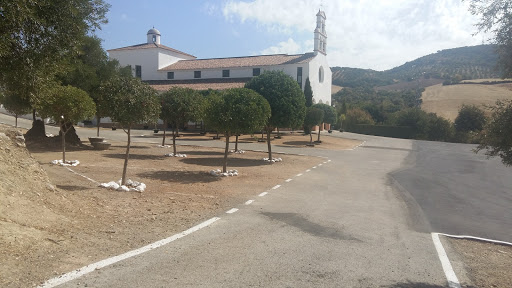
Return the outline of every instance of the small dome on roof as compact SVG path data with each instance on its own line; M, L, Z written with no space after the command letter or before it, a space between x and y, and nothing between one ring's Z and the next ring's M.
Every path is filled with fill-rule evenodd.
M156 30L158 29L153 28L151 29L147 32L148 36L150 34L162 35L160 33L160 31Z

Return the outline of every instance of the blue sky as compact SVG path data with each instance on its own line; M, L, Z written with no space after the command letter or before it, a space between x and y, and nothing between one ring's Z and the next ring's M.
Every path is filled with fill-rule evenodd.
M327 15L326 28L328 36L327 54L330 66L365 68L380 70L390 69L422 56L444 49L481 44L487 37L483 35L472 36L476 31L474 25L478 20L467 11L468 1L454 0L262 0L245 1L225 0L136 0L106 0L111 6L108 15L109 23L96 33L102 39L104 49L112 49L146 42L146 33L153 26L161 32L161 43L200 58L214 58L281 53L298 54L312 51L316 14L321 6Z

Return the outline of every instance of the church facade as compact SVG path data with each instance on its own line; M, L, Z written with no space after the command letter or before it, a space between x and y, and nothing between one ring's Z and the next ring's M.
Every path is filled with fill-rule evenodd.
M253 77L257 76L265 71L280 70L295 79L301 88L304 89L306 78L309 78L313 92L314 102L319 103L331 104L331 88L332 74L327 61L327 35L325 27L326 16L322 10L316 14L316 27L314 31L314 51L309 53L293 55L281 54L223 58L199 59L192 55L161 44L161 34L158 30L153 28L148 31L146 43L108 50L110 59L117 59L122 66L131 66L133 75L146 82L158 91L165 91L174 86L187 87L199 90L213 89L220 90L237 87L241 87Z

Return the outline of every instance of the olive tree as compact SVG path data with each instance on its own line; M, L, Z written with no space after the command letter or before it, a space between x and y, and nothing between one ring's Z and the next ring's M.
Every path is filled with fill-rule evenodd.
M198 120L202 117L204 105L204 97L197 91L190 88L172 87L167 91L160 95L161 108L160 117L164 122L164 133L162 142L162 146L165 146L166 128L169 123L173 128L173 147L174 155L176 155L176 138L179 127L187 121L194 121Z
M326 104L320 103L316 104L315 104L311 107L314 107L323 111L323 118L319 124L324 123L331 124L335 123L337 120L337 113L334 107L331 106ZM320 128L318 132L318 137L317 141L320 142Z
M0 94L0 102L9 113L14 114L15 118L15 127L17 127L18 120L18 116L30 113L32 109L29 101L13 93L7 93L3 94Z
M50 89L41 102L40 101L39 112L44 118L49 117L59 124L61 134L61 138L63 157L62 161L65 162L65 145L66 133L73 127L72 124L90 117L94 115L96 108L94 102L85 91L75 87L69 86L55 86L54 88Z
M491 108L492 114L484 130L480 139L480 143L475 152L478 152L483 149L488 150L484 153L490 157L499 156L504 164L507 166L512 166L512 100L506 100L504 101L497 101L495 106Z
M474 105L462 105L454 122L455 128L457 132L477 132L481 131L484 127L487 119L483 110Z
M312 135L311 131L313 126L320 125L324 116L324 112L323 110L313 106L307 108L306 114L304 122L304 126L308 128L309 133L310 137L310 145L314 145L312 143Z
M252 78L244 87L254 90L265 98L270 105L271 111L271 116L264 128L267 134L268 156L272 160L271 139L271 132L277 127L282 127L297 128L303 125L306 111L305 101L305 97L298 83L291 77L280 71L266 71L259 76Z
M262 128L267 122L271 114L271 109L267 100L257 93L252 90L244 88L232 88L224 91L220 94L213 94L208 97L206 107L205 120L208 125L218 131L222 131L226 139L223 167L223 172L227 172L227 160L229 149L229 142L230 136L245 133L249 133Z
M156 91L148 85L141 82L140 79L128 77L116 77L102 86L101 89L105 90L104 94L107 98L105 100L111 119L120 124L127 135L127 143L121 182L124 186L126 182L126 173L130 151L131 137L131 129L133 125L142 122L153 123L157 121L160 111L160 105Z

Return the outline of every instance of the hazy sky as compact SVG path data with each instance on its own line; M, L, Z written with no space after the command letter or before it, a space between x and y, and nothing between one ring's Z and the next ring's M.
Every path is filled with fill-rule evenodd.
M282 53L295 54L313 51L313 34L318 10L322 8L326 12L327 54L330 66L365 68L380 70L390 69L422 56L444 49L483 44L487 37L481 34L473 36L477 19L467 11L468 2L459 0L256 0L251 1L195 0L105 0L112 6L107 16L110 22L96 33L103 41L104 49L112 49L146 42L146 33L153 26L161 32L161 43L200 58L212 58Z

